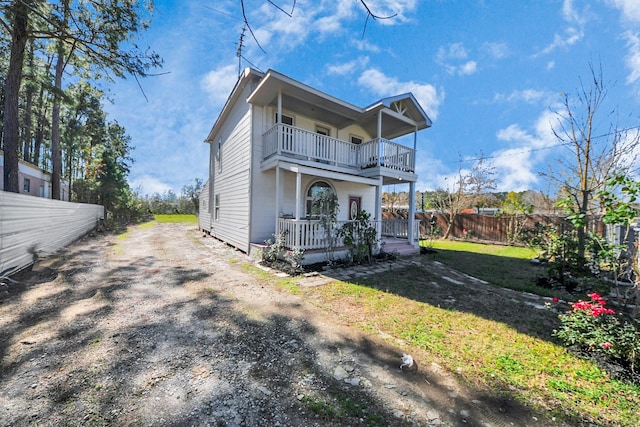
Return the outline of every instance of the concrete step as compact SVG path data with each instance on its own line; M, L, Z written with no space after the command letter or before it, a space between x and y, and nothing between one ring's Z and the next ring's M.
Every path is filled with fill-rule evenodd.
M409 244L408 241L388 240L383 240L384 245L382 246L382 250L387 253L396 253L402 256L419 254L420 252L419 247L415 247Z

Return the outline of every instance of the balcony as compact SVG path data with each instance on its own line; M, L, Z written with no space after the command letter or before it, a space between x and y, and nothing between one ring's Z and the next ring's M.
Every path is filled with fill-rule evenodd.
M358 172L373 168L377 168L413 174L415 171L415 150L400 144L385 139L379 138L359 144L355 144L285 124L277 124L264 134L264 161L275 156L351 169Z

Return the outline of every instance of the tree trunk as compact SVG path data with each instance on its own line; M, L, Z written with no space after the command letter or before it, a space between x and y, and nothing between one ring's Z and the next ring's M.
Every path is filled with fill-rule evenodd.
M19 143L19 93L21 82L25 48L28 37L28 16L33 0L15 0L10 9L13 15L13 21L11 50L4 91L5 92L4 117L4 171L3 175L4 185L4 190L19 193L19 159L18 155Z
M41 149L44 139L44 130L46 119L46 110L44 98L44 85L41 85L40 90L38 101L37 116L36 123L36 127L34 141L33 153L32 154L33 162L36 166L41 167L40 161Z
M448 239L450 235L453 228L454 223L456 216L456 215L452 213L447 217L446 213L444 216L445 219L447 219L447 228L443 237L444 240Z
M62 85L62 75L64 68L64 48L60 39L57 44L58 51L57 54L57 60L55 70L55 88L52 115L52 135L51 148L52 170L52 199L61 200L61 180L62 164L60 142L60 120L61 98L60 94Z
M35 88L34 89L33 82L27 86L25 104L23 146L22 155L23 161L32 162L32 128L33 97ZM33 40L31 40L28 55L28 62L27 67L33 74L34 66L34 51ZM31 80L33 80L35 76L31 75Z

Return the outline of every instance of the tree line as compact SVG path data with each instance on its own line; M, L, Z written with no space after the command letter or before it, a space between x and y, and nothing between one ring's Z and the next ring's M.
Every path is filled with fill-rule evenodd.
M137 79L148 75L148 71L161 65L160 56L148 49L139 49L135 37L149 25L153 3L140 0L117 2L108 0L76 1L13 0L0 2L0 84L2 88L0 108L2 139L1 147L4 153L3 178L4 191L19 192L18 163L22 159L52 173L51 194L54 199L61 199L61 185L68 186L71 201L102 204L110 215L126 210L132 202L133 195L127 181L133 147L125 129L117 121L109 120L104 109L108 94L98 86L119 77L132 76Z

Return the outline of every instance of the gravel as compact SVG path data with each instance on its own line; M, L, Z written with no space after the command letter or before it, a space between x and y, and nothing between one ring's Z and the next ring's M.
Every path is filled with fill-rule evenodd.
M298 296L276 288L270 280L242 266L252 263L245 255L185 224L156 224L151 227L134 227L124 235L101 234L88 236L54 257L39 261L31 271L17 275L0 298L0 426L41 425L194 426L239 426L410 425L445 426L536 425L507 422L473 398L471 393L437 365L422 360L419 369L399 370L403 350L340 323ZM310 277L308 286L318 286L318 277Z

